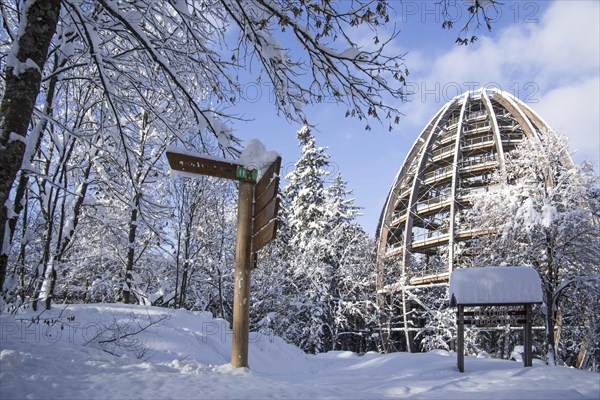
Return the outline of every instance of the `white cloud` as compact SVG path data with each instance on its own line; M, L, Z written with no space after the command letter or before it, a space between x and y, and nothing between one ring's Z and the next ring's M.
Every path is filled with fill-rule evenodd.
M590 1L555 1L539 17L539 23L520 23L501 30L492 37L483 37L478 44L465 47L455 47L441 55L411 51L407 61L410 66L413 53L422 70L411 69L418 92L412 104L404 108L411 125L419 123L420 129L445 102L450 100L461 87L464 92L477 83L484 86L498 85L503 89L527 102L535 110L555 129L561 131L570 138L572 150L578 149L575 161L590 160L598 166L600 154L600 121L598 116L600 105L600 2Z
M532 105L553 129L569 137L571 151L576 153L572 156L576 162L589 161L593 163L598 171L600 160L600 98L599 94L600 84L600 78L597 76L588 80L575 85L557 87L545 94L539 103Z

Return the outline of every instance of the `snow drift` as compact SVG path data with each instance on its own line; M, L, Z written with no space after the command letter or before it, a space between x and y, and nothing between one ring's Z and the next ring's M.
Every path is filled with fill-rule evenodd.
M524 369L516 362L481 358L469 359L470 370L463 374L457 372L454 356L442 351L420 354L397 353L382 355L370 353L361 356L348 352L332 352L316 355L308 355L279 338L252 333L250 337L250 369L234 369L230 364L231 332L226 321L215 319L205 313L116 304L65 305L39 314L30 313L0 317L0 369L1 397L41 399L66 398L90 399L111 398L194 398L340 398L541 399L597 399L600 395L598 374L570 369L546 366L539 361L531 368Z

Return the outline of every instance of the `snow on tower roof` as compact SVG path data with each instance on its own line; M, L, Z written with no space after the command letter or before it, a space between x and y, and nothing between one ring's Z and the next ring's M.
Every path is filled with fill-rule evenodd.
M484 268L462 268L453 271L450 276L450 290L449 294L451 306L462 305L492 305L538 303L542 303L542 294L541 281L537 271L529 267L486 267Z

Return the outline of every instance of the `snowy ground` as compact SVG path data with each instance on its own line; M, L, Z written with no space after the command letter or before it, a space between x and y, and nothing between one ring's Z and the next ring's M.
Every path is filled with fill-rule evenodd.
M59 399L120 398L135 399L303 398L337 398L498 399L600 399L600 374L563 368L546 366L537 361L532 368L523 368L521 363L500 360L465 357L465 374L457 372L455 356L444 352L421 354L398 353L383 355L372 353L360 356L347 352L333 352L317 355L307 355L276 337L251 335L250 356L250 369L235 369L229 365L231 335L224 321L216 320L205 314L146 307L109 304L62 306L41 315L39 323L31 323L32 314L0 317L0 398ZM157 322L138 335L126 336L146 326L150 322ZM125 337L117 342L112 341L116 336Z

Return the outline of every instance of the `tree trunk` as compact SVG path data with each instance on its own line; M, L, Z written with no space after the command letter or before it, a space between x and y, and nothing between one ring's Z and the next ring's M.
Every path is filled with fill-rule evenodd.
M183 269L181 281L180 291L179 306L185 308L184 304L185 304L188 281L189 276L190 262L189 262L191 250L191 229L194 222L194 208L193 206L188 215L189 219L188 220L185 228L184 247L184 254Z
M556 354L555 341L555 336L554 327L556 319L556 314L553 302L553 292L549 289L545 289L546 313L546 338L548 347L547 354L549 364L553 365L556 363L555 352Z
M32 115L36 99L39 94L43 67L46 61L51 40L56 31L57 24L60 11L61 0L50 0L38 1L32 0L25 2L23 8L26 14L21 16L20 36L16 38L8 55L6 67L4 95L0 106L0 242L3 246L0 250L0 289L1 291L6 277L8 253L9 249L6 228L8 217L7 203L11 189L21 165L25 151L27 131Z
M56 260L52 258L51 263L48 267L46 277L44 283L45 289L42 294L44 299L45 309L50 311L52 300L53 294L56 282L57 275L55 265Z
M179 303L181 309L181 307L185 308L185 304L187 287L188 283L189 265L189 261L186 259L183 264L183 270L181 282L180 294Z
M81 215L83 208L83 204L86 197L89 186L89 181L95 157L99 154L99 148L97 148L89 157L88 163L85 167L83 175L81 179L82 181L80 189L76 194L77 194L73 207L70 222L68 225L70 229L62 235L61 234L62 240L57 246L57 250L56 257L59 262L62 261L64 255L68 247L71 243L74 237Z
M223 292L223 280L221 270L217 268L218 276L218 286L219 306L219 311L220 313L219 318L225 319L224 301Z
M175 291L173 299L174 299L174 308L176 309L180 307L178 307L178 303L179 277L180 261L181 247L181 223L179 226L179 230L180 230L177 235L177 247L175 260L176 266L175 287Z
M558 311L558 300L555 296L555 291L558 286L558 267L555 263L554 252L554 238L550 232L546 231L546 255L547 259L546 263L547 271L547 280L545 290L545 299L547 308L546 323L546 330L547 342L549 347L547 352L549 364L555 365L557 362L558 351L557 353L557 333L554 328L561 322L557 319Z
M58 55L55 53L52 71L53 74L49 81L44 106L44 114L50 118L40 119L32 130L32 136L28 145L34 147L29 149L28 153L28 159L23 160L26 162L31 162L38 151L42 141L43 133L48 125L48 121L52 119L52 108L59 75L57 72L58 69L64 67L66 60L58 64ZM23 201L29 180L29 173L25 171L21 171L18 185L16 186L12 218L8 219L9 234L8 232L9 243L12 243L17 223L18 217L25 205Z
M132 211L131 209L129 228L127 253L125 269L125 281L123 287L123 303L128 304L131 302L132 272L133 268L135 249L135 244L137 228L138 212L141 198L141 194L139 192L135 195Z
M45 213L46 227L42 257L37 268L35 276L35 291L32 300L32 309L37 312L37 307L38 301L44 290L44 283L50 275L47 275L48 264L50 266L51 244L54 233L54 219L56 207L56 203L59 197L57 193L55 196L55 188L51 187L49 190L48 199L48 207ZM46 170L44 175L48 175L47 170Z
M26 252L27 246L29 239L28 215L29 207L29 203L28 194L26 191L25 196L25 200L23 212L22 217L22 223L24 228L22 234L19 254L17 259L19 282L18 293L22 304L25 300L25 268Z

